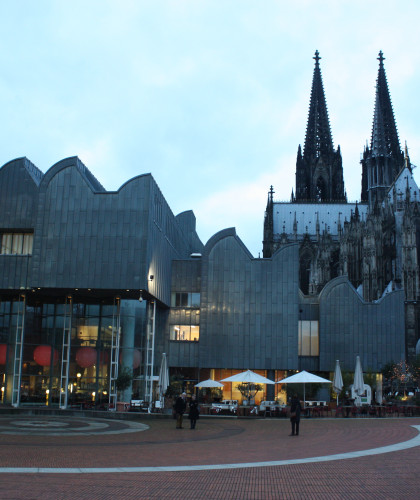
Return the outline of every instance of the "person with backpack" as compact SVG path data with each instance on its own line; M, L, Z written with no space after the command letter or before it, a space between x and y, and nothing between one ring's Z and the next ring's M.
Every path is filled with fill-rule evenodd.
M184 392L176 399L174 407L176 418L176 428L178 429L182 429L183 417L183 415L186 409L186 393Z
M290 436L298 436L299 434L299 427L301 410L301 406L300 401L297 395L298 394L294 394L291 401L290 418L292 430Z

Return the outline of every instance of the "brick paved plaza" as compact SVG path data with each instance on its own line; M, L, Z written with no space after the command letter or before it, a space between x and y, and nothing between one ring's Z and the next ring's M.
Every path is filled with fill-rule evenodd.
M359 419L304 419L301 423L301 436L290 437L289 420L272 419L200 418L196 430L190 430L187 420L183 430L176 430L174 420L139 418L133 421L75 417L20 415L0 415L0 475L2 499L97 499L120 498L147 499L303 499L418 499L420 490L420 418ZM341 459L331 459L327 456L338 454ZM306 459L324 457L312 462Z

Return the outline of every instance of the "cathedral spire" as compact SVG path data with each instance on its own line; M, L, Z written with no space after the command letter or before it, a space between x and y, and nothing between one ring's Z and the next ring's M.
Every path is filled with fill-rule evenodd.
M385 196L387 191L404 165L404 155L401 149L384 67L384 57L381 50L378 57L379 63L378 76L376 82L376 88L374 114L370 149L366 148L363 155L362 164L362 201L368 201L372 207L377 203L381 203Z
M390 96L383 62L385 59L381 50L377 59L379 60L379 67L376 85L376 91L375 106L371 142L372 156L377 156L386 155L400 160L401 154L401 149Z
M313 58L315 61L315 66L313 75L311 95L304 150L303 155L305 158L318 157L322 154L330 154L333 150L333 144L327 108L319 62L321 58L317 49Z
M346 202L344 187L342 162L340 149L334 149L320 67L320 56L317 49L314 56L315 64L313 75L309 110L303 154L300 145L298 151L296 165L296 183L295 198L296 202L308 201L313 202Z

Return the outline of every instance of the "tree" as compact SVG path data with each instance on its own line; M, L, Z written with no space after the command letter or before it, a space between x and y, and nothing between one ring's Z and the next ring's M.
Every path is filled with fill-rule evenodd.
M116 386L117 390L120 394L130 387L133 379L133 375L132 371L133 370L128 367L124 366L121 366L116 381Z
M184 378L183 376L179 374L175 374L170 377L170 383L166 390L165 395L168 398L174 398L180 394L181 394L183 386Z
M408 391L414 391L418 381L418 377L420 361L416 359L412 364L408 364L404 359L397 363L387 363L382 370L382 374L384 378L384 387L386 392L397 393L399 397Z
M255 396L259 391L263 390L263 386L261 384L245 383L240 383L242 384L238 384L237 388L240 392L243 398L244 399L249 401L250 400L255 398Z

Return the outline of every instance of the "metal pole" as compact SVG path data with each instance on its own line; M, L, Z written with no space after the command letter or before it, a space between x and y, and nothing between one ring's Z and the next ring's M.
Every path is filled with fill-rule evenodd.
M155 330L156 308L156 300L153 301L152 332L152 340L151 361L150 379L149 394L149 410L150 412L152 407L153 385L153 373L154 361L155 339Z

